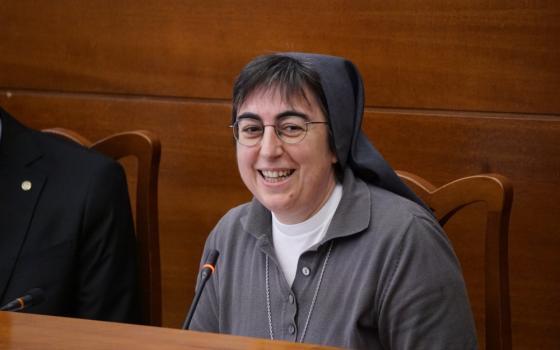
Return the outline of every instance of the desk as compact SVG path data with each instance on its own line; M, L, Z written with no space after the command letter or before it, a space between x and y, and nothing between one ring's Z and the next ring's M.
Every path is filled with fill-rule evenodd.
M178 329L134 325L88 320L0 311L0 349L13 350L20 350L39 349L43 350L60 349L98 350L103 349L132 349L136 350L147 349L204 349L208 350L223 349L281 350L312 349L321 350L336 349L331 347L287 342L191 331L185 331Z

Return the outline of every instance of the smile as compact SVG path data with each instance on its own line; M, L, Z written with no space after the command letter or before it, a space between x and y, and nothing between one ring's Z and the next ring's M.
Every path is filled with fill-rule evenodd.
M284 180L293 174L295 170L293 169L287 169L285 170L259 170L259 172L266 182L280 182Z

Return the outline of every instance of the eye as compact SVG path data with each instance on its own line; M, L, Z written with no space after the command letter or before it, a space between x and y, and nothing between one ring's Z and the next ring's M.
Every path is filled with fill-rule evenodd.
M243 121L238 124L239 132L245 137L255 137L260 136L263 132L263 125L257 122L247 121Z
M281 133L286 136L298 136L305 131L305 125L304 123L284 122L278 126L278 127Z
M287 116L278 121L277 128L279 129L280 133L284 135L289 137L294 136L298 136L305 132L306 128L305 119L299 116Z

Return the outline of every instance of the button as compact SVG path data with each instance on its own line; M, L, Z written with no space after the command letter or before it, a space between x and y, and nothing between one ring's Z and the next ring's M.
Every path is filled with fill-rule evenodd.
M29 191L32 187L32 183L30 181L26 180L21 183L21 189L24 191Z
M309 276L310 272L310 269L307 267L303 267L301 271L304 276Z
M295 299L293 295L291 294L290 293L288 299L290 304L294 304Z
M290 324L288 328L289 333L293 335L295 332L295 326L291 324Z

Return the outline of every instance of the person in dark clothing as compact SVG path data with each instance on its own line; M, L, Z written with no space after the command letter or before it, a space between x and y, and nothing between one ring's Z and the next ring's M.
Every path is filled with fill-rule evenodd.
M141 321L137 295L136 254L134 230L125 175L121 166L113 160L63 138L26 128L0 107L0 304L3 305L34 288L40 288L44 294L44 301L25 310L33 313L135 323Z

